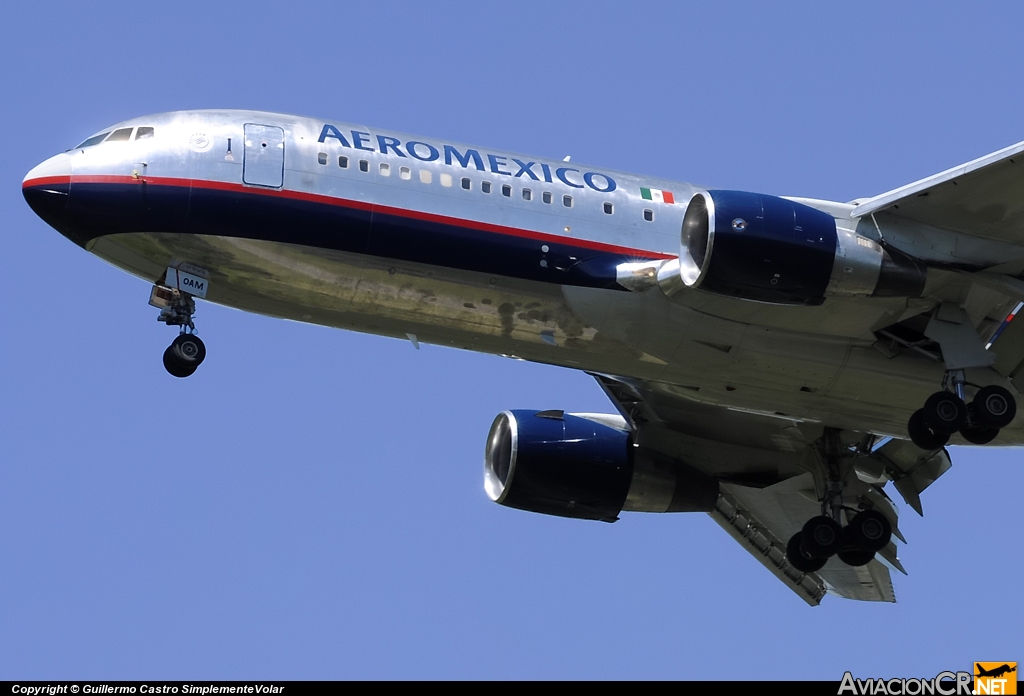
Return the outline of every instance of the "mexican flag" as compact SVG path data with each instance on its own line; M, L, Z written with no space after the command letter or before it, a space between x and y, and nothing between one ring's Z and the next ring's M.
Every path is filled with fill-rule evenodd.
M674 197L672 192L663 190L647 188L641 188L640 191L643 199L658 202L663 202L669 204L674 204Z

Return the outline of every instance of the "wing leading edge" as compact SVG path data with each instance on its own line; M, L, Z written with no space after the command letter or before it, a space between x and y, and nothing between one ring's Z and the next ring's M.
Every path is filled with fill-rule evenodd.
M973 236L978 236L1015 244L1024 243L1024 141L985 156L861 202L851 212L851 217L863 217L882 212L901 218Z

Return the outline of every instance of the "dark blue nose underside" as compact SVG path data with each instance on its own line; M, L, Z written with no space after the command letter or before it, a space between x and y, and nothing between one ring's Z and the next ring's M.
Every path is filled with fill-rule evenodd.
M69 200L70 183L52 184L40 186L28 186L23 189L24 198L32 210L49 225L65 234L64 229L64 222ZM72 239L81 245L85 243Z

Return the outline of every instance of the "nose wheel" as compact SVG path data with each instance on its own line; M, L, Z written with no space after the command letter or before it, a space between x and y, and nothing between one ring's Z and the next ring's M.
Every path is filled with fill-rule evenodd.
M157 320L170 326L180 326L180 333L163 353L163 364L168 373L175 377L184 378L192 375L207 356L204 342L195 334L195 325L193 319L195 311L195 302L191 294L158 283L152 290L150 304L161 309Z
M200 338L194 334L181 333L163 353L163 363L165 368L172 376L184 378L193 374L206 357L206 347Z
M1016 400L1008 390L998 385L991 385L979 388L973 400L967 405L964 400L964 389L967 385L962 370L948 372L945 381L954 391L945 390L937 392L928 398L923 408L915 412L908 422L908 433L912 441L921 449L932 450L944 446L952 434L958 432L970 443L981 445L992 441L998 434L1000 429L1010 424L1016 415Z

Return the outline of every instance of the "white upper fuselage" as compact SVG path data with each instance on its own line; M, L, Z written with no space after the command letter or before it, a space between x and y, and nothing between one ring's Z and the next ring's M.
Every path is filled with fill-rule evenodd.
M76 176L137 174L152 178L183 178L235 184L243 183L244 125L248 123L282 127L284 132L283 177L262 188L337 197L367 203L515 227L541 235L653 252L659 258L678 254L679 228L686 203L694 189L688 184L632 175L565 161L552 160L345 123L259 112L210 110L159 114L125 121L102 132L134 127L154 127L153 137L139 141L105 142L98 146L70 150L31 170L26 181L73 169ZM641 188L674 192L675 204L641 198ZM338 166L340 157L347 158L347 167ZM605 213L604 202L612 205L611 213Z

